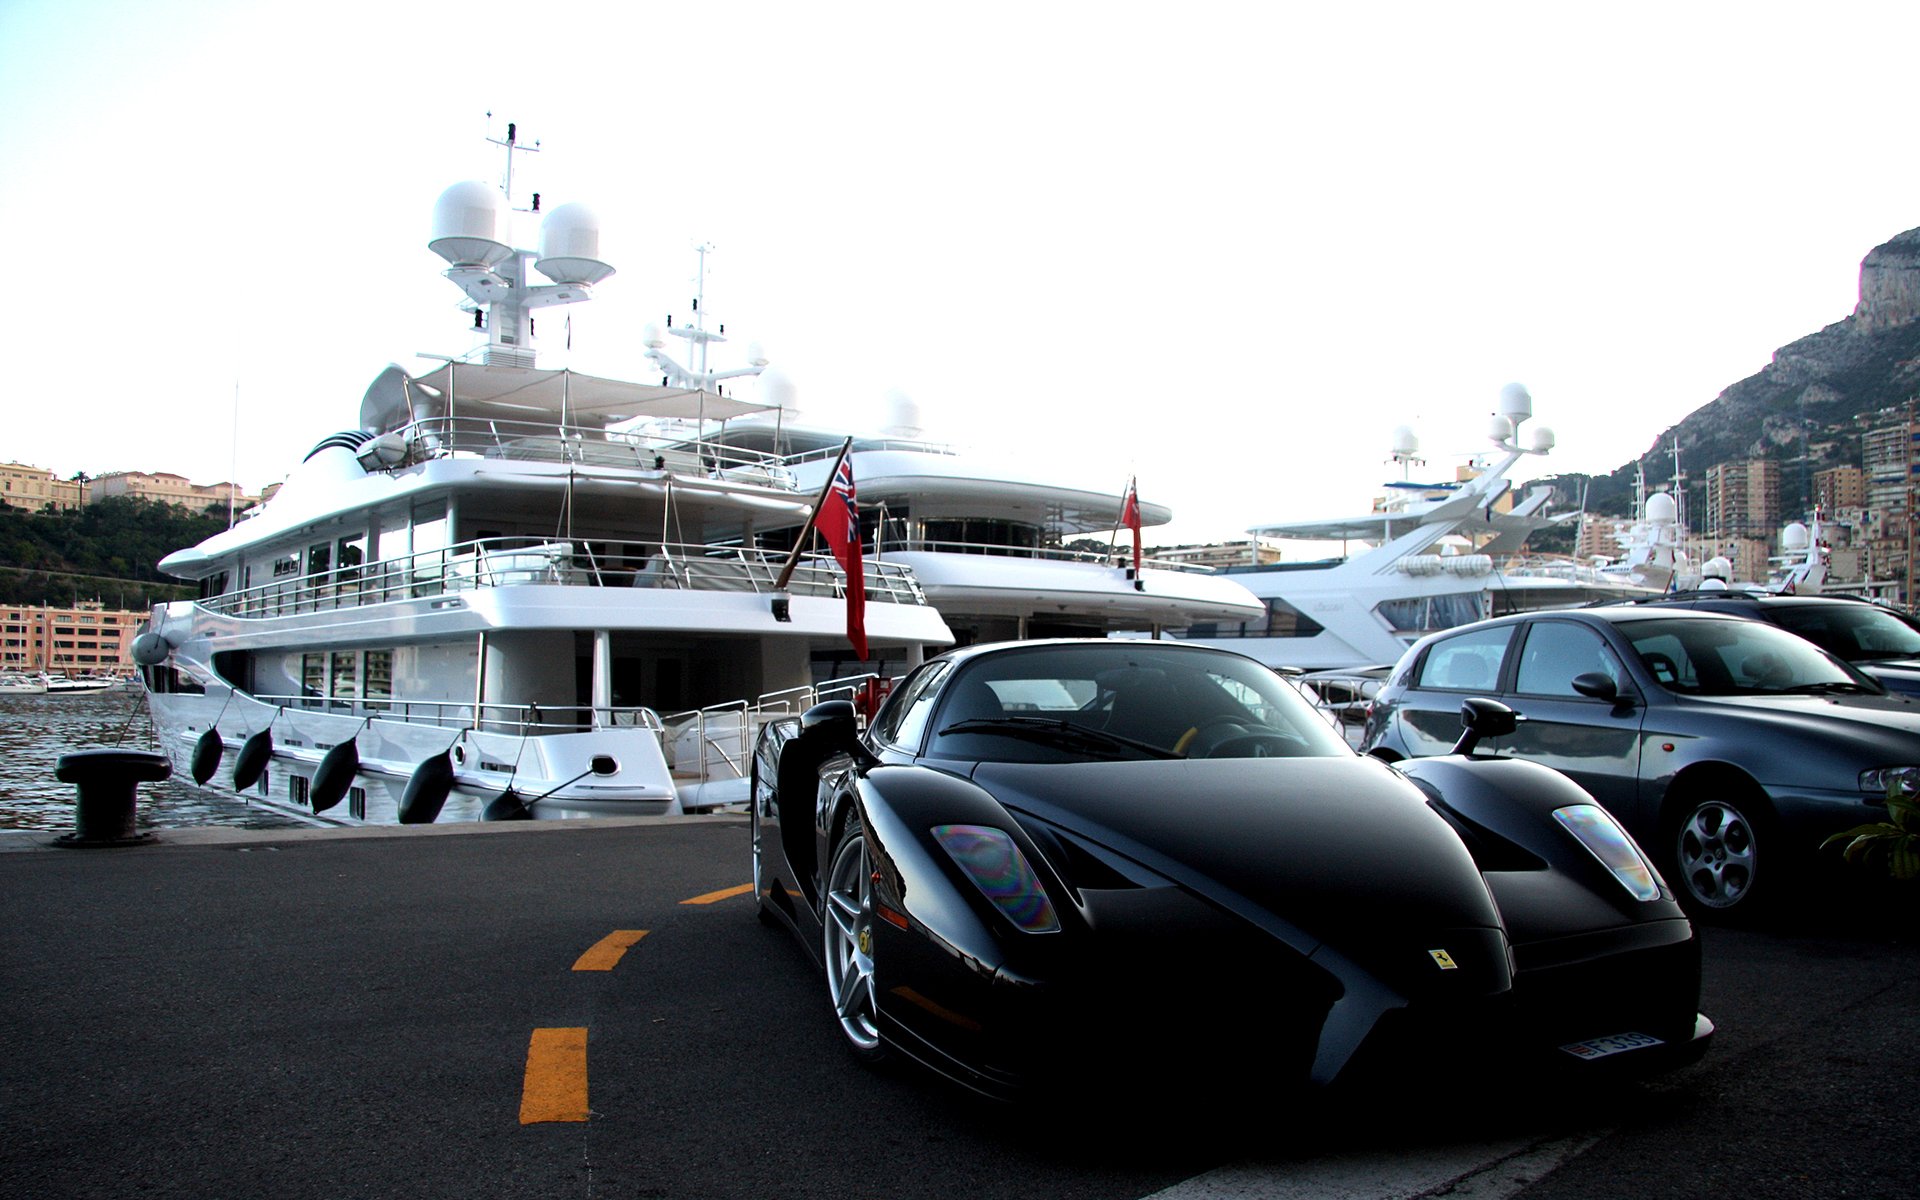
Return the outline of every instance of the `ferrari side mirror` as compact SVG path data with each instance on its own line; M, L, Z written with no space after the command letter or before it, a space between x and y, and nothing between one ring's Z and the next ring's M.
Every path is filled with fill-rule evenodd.
M1463 732L1451 753L1469 755L1482 738L1504 736L1513 732L1520 718L1509 706L1495 700L1475 696L1463 702L1461 709Z

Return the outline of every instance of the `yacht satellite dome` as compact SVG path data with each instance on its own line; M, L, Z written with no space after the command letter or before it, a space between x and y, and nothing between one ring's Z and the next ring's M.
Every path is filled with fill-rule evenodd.
M616 270L599 258L600 225L597 216L584 204L576 202L561 205L549 211L542 222L538 257L534 266L544 275L558 283L591 286L614 274Z
M1648 523L1654 525L1670 525L1676 522L1677 516L1676 504L1672 496L1665 492L1657 492L1647 498L1645 504L1645 518Z
M1807 526L1801 522L1795 521L1784 527L1781 536L1782 549L1790 553L1804 551L1809 543L1809 535Z
M480 182L468 181L453 185L441 194L434 206L429 248L453 266L489 269L511 258L513 251L499 237L507 209L505 199L496 189Z
M1512 421L1505 416L1499 414L1495 414L1490 417L1487 428L1488 436L1496 442L1505 442L1512 438L1515 432Z
M1502 388L1496 410L1500 414L1506 417L1516 426L1530 418L1533 413L1533 404L1531 395L1525 387L1518 383L1510 383Z
M797 411L797 387L786 374L776 368L767 370L759 375L759 400L763 403L773 405L790 413Z
M1418 438L1410 426L1402 424L1394 427L1391 433L1391 454L1397 458L1412 458L1418 454L1419 446Z
M642 343L650 349L658 350L664 347L665 343L664 336L656 324L649 323L642 329Z
M1556 444L1556 437L1551 427L1541 426L1531 430L1529 438L1529 448L1536 453L1544 454L1550 452Z
M750 366L765 368L770 360L761 344L757 342L747 344L746 359Z
M888 436L917 437L922 431L922 418L920 406L903 390L895 388L889 391L885 398L887 420L881 431Z

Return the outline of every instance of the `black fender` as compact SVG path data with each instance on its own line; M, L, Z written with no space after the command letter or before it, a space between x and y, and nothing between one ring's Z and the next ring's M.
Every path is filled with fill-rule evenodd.
M1623 924L1684 918L1669 888L1661 880L1661 895L1653 901L1636 900L1552 814L1569 805L1598 805L1591 795L1561 772L1523 759L1451 755L1407 760L1391 765L1426 795L1431 806L1454 825L1486 878L1516 943ZM1651 871L1659 878L1654 857L1634 843Z

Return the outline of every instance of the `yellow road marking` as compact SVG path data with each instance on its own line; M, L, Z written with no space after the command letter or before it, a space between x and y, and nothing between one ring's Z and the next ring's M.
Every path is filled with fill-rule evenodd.
M621 959L627 950L647 935L648 930L617 930L602 939L580 956L572 967L573 971L610 971Z
M520 1124L554 1122L584 1122L588 1120L587 1066L586 1055L588 1030L584 1027L571 1028L540 1028L533 1031L528 1049L520 1114Z
M750 893L753 885L749 883L722 890L709 893L683 900L679 903L686 905L703 905L710 904L737 896Z

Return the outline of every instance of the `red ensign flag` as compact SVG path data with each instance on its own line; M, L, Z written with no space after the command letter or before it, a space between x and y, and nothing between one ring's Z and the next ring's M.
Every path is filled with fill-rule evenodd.
M869 658L864 622L864 574L863 551L851 462L843 457L815 523L846 574L847 634L860 660Z
M1133 543L1133 571L1136 581L1140 575L1142 559L1142 521L1137 498L1136 484L1134 479L1130 479L1126 492L1120 521L1132 531Z

